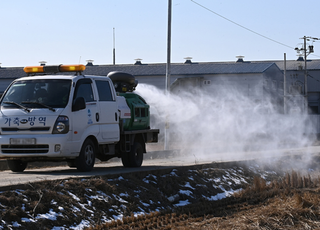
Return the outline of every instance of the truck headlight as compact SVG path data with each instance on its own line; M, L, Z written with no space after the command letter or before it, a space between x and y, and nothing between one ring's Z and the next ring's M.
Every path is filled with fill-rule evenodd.
M64 134L68 132L69 130L69 120L67 116L59 116L56 121L53 128L52 134Z

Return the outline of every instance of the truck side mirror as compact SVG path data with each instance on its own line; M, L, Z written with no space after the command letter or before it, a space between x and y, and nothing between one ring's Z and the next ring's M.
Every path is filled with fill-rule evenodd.
M78 111L86 108L86 103L84 98L82 97L77 97L74 102L72 106L72 111Z

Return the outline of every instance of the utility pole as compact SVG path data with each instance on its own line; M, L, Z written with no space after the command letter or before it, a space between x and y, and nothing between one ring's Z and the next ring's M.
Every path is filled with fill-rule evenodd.
M170 86L171 68L171 23L172 5L172 0L168 0L168 20L167 37L167 56L166 73L166 93L169 93L170 91Z
M172 0L168 0L168 19L167 38L167 57L166 72L165 91L167 96L170 96L170 87L171 67L171 24L172 4ZM168 150L169 130L169 118L167 113L165 123L164 146L164 150Z
M283 84L284 89L283 87L284 93L284 114L287 114L287 89L286 74L286 53L284 53L284 86Z
M115 65L115 28L113 28L113 65Z
M312 42L316 40L320 40L319 38L309 37L305 36L301 38L299 38L304 40L303 45L303 47L299 49L297 46L295 49L298 53L301 51L303 52L304 56L304 95L305 99L304 104L304 110L307 114L308 110L308 83L307 85L308 80L307 61L307 57L309 54L314 52L314 48L313 45L309 45L307 48L307 41L311 41L312 39Z
M303 38L300 39L304 39L304 46L303 44L304 52L304 61L305 65L304 72L304 86L305 98L304 105L305 103L305 108L304 108L306 113L307 113L308 105L308 94L307 89L308 91L307 83L308 81L307 77L308 79L307 66L307 55L306 40L307 40L305 35Z

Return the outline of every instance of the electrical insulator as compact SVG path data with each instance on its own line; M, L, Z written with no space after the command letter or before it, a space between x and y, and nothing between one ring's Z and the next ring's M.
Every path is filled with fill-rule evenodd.
M310 45L309 48L309 52L312 53L314 52L314 48L313 45Z

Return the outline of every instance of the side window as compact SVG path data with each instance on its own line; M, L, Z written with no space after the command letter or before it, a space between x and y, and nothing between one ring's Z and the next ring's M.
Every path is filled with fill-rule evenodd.
M113 98L109 82L107 81L103 81L97 80L96 83L99 97L99 101L114 101Z
M86 79L84 80L79 80L77 83L76 89L75 93L74 98L75 99L79 97L83 97L87 103L88 102L94 101L94 98L92 89L91 85L91 81L90 79Z

